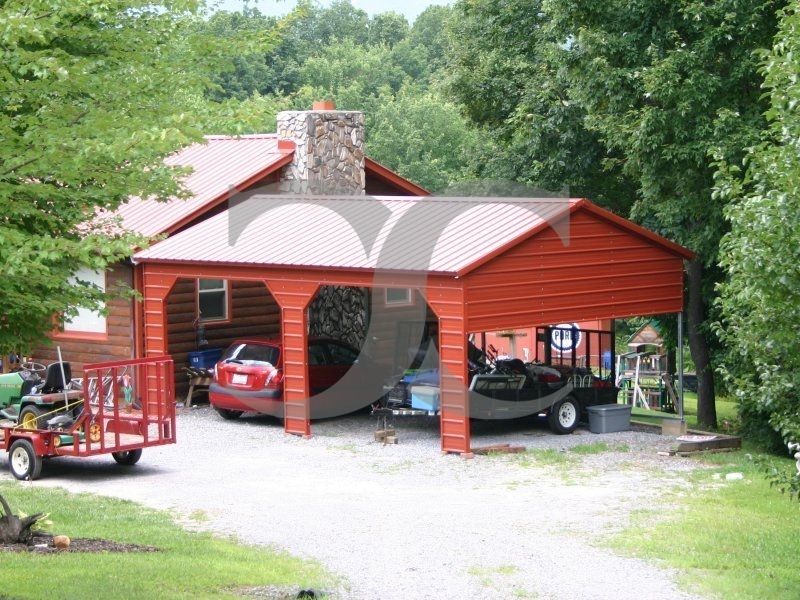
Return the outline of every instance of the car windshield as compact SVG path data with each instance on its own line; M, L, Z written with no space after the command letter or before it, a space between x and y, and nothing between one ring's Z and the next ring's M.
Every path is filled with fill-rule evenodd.
M222 359L224 362L239 362L247 364L261 364L276 365L279 359L280 352L278 347L264 344L242 343L235 344L228 349Z

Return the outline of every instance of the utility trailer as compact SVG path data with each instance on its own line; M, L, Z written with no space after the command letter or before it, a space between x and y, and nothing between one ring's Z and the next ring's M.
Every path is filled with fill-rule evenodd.
M469 418L478 420L519 418L531 416L546 417L550 428L557 434L568 434L575 430L589 407L616 403L619 390L615 385L610 357L593 366L592 359L601 356L602 349L613 347L613 332L557 326L537 329L537 354L535 362L526 363L519 359L501 359L495 347L479 348L468 341L469 371ZM440 373L438 368L429 368L439 362L438 353L431 357L428 349L436 343L431 331L433 323L425 322L423 339L419 349L407 354L415 356L410 368L386 380L382 401L372 412L382 418L388 415L440 414ZM568 335L582 335L585 339L584 354L579 357L573 349L554 355L550 348L550 339L563 339ZM401 346L396 349L395 364L401 364L405 354ZM538 345L543 343L545 363L539 362ZM402 345L415 338L407 335L402 340ZM428 369L418 370L427 365Z
M44 458L64 456L85 457L110 453L118 464L132 465L138 462L145 447L176 443L175 429L174 366L170 356L91 364L84 367L84 377L80 380L73 380L68 388L39 397L35 394L22 396L21 403L38 406L34 418L8 422L1 427L0 450L7 450L10 471L19 480L34 480L40 475Z

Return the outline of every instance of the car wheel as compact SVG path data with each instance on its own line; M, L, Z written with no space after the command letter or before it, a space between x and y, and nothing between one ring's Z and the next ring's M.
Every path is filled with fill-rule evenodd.
M548 417L548 424L553 431L558 434L568 434L573 432L577 427L579 421L580 411L580 405L573 397L567 396L554 404L551 408Z
M20 413L18 421L22 429L44 429L46 425L40 417L45 414L46 411L35 405L27 405Z
M112 457L118 464L128 466L136 464L140 459L142 455L142 448L132 450L116 452L112 452Z
M17 439L11 446L9 454L9 466L14 477L20 480L33 480L39 477L42 467L42 461L41 457L37 456L34 450L33 444L27 439Z
M228 420L235 420L239 418L243 413L243 411L232 410L220 408L214 408L217 412L223 419Z

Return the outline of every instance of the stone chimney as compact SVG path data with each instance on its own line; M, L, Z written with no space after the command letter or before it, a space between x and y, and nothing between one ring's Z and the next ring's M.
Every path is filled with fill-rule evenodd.
M277 114L277 131L280 140L292 140L296 146L293 162L282 169L279 187L280 193L294 193L306 195L365 195L365 183L363 140L364 124L363 113L337 110L333 102L314 102L312 111L284 111Z

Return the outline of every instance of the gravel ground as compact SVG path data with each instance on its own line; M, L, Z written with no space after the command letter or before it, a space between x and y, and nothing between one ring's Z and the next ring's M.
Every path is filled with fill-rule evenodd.
M677 589L674 573L640 560L617 556L601 543L607 535L627 525L630 511L640 508L670 509L665 491L687 486L686 473L697 466L690 459L657 455L674 444L674 438L642 430L595 435L583 426L570 436L555 436L543 424L519 421L473 423L473 448L502 443L563 452L564 462L545 461L532 454L482 455L470 460L440 453L437 417L397 417L398 445L374 442L375 419L365 413L313 423L311 440L288 435L269 417L247 416L235 422L223 421L207 406L179 411L177 445L145 449L141 463L132 468L120 467L108 456L85 459L62 458L46 462L40 480L26 485L55 486L130 499L156 508L173 510L184 522L199 526L188 517L200 510L209 518L198 525L252 544L271 545L320 562L343 578L338 588L327 590L333 598L374 600L535 598L542 599L687 600L694 597ZM611 449L594 455L568 452L569 447L597 442L608 444ZM253 595L276 598L275 590L263 589ZM3 463L0 478L10 478Z

